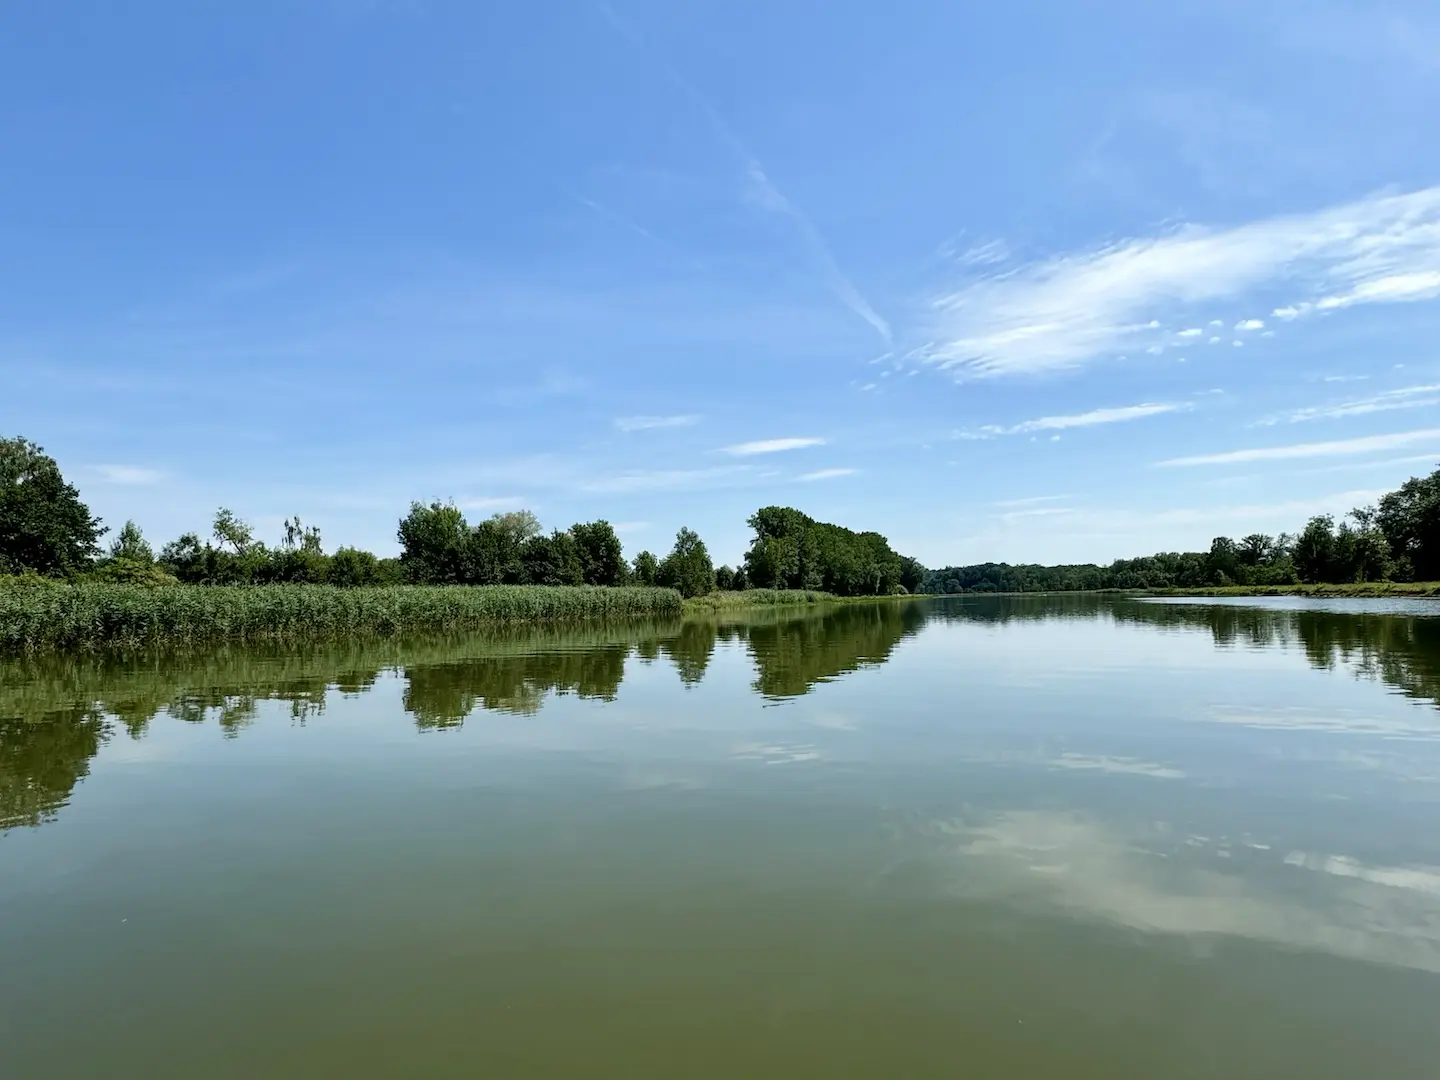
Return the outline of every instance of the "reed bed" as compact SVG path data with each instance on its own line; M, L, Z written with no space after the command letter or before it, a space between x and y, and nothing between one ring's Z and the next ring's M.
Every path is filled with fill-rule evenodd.
M831 593L813 590L769 589L752 589L735 592L718 591L688 599L684 603L686 612L697 613L720 610L782 606L800 606L840 602L841 598Z
M561 586L399 586L364 588L300 585L212 587L188 586L157 587L95 584L12 584L0 588L0 654L90 651L272 641L388 636L414 632L450 631L509 624L645 618L676 618L682 614L682 599L672 588Z

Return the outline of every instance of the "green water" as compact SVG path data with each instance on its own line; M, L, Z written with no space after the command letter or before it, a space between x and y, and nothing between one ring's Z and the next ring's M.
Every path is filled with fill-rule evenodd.
M1429 602L1152 603L1068 597L948 600L726 622L591 628L308 650L231 650L181 659L0 663L0 1074L7 1078L754 1077L1434 1078L1440 1071L1440 624Z

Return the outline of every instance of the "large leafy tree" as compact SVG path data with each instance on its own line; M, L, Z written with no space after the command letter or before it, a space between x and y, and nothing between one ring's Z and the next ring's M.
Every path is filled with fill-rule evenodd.
M1392 555L1403 572L1418 580L1440 580L1440 468L1426 477L1407 480L1400 488L1382 497L1373 515L1373 523L1384 533Z
M693 530L683 527L678 531L675 544L671 552L660 564L657 576L658 584L676 589L686 598L709 594L715 588L715 574L713 564L704 543Z
M653 586L657 584L659 568L659 561L654 554L647 550L642 550L635 558L632 570L632 574L635 584L645 586Z
M756 533L743 566L751 587L822 589L842 595L884 594L900 590L914 591L922 586L925 572L917 561L904 558L892 550L885 536L875 532L855 532L842 526L816 521L794 508L772 506L759 509L747 522Z
M621 542L609 522L602 519L588 524L580 523L573 525L569 531L574 540L582 567L585 583L593 585L616 586L624 583L628 575L628 569L624 559Z
M437 501L430 504L412 503L409 514L398 525L397 536L402 548L400 559L405 579L418 584L459 584L467 582L470 541L470 530L461 511L452 504L443 504Z
M569 533L556 530L549 536L531 536L521 547L521 559L524 569L525 583L539 585L575 585L583 583L583 569L574 539Z
M1307 583L1327 582L1330 578L1335 558L1334 518L1330 515L1317 515L1311 519L1296 539L1293 555L1295 569L1301 581Z
M77 490L64 479L56 462L39 446L21 437L0 440L0 573L18 573L26 570L46 575L66 575L87 568L99 552L98 540L104 531L101 524L80 499Z

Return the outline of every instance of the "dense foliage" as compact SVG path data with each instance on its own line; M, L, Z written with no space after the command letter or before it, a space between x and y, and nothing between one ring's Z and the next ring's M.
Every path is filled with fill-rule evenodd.
M857 533L841 526L818 522L796 509L772 506L760 509L747 521L756 534L745 557L743 571L750 587L784 589L816 589L842 596L877 595L916 590L922 585L924 570L917 561L895 554L885 537L875 532Z
M280 542L271 548L228 507L216 511L207 535L190 531L155 550L130 520L103 554L97 541L104 530L64 480L55 462L25 439L0 441L0 575L31 574L77 582L148 586L327 585L348 588L412 585L656 586L675 589L688 599L720 591L743 592L750 589L823 590L845 596L917 591L925 571L916 561L896 555L882 535L814 521L796 509L773 507L761 508L749 521L757 535L740 568L715 567L703 540L690 528L681 528L668 555L642 551L628 564L616 530L604 519L545 532L532 512L524 510L495 514L473 525L455 504L414 502L396 527L401 555L389 559L347 546L327 554L319 530L294 517L285 521Z
M34 443L19 437L0 440L0 574L16 574L27 571L45 575L64 575L86 569L99 551L98 541L103 531L99 520L91 515L73 486L65 482L56 462Z
M685 599L711 593L716 587L716 573L705 545L696 533L687 528L682 528L677 534L675 545L670 554L659 564L657 572L657 584L677 589Z

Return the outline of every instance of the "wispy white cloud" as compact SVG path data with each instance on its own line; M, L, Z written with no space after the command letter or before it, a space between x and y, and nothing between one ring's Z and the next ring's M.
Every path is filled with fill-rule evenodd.
M1066 501L1075 497L1066 493L1058 495L1050 495L1036 496L999 501L993 504L998 507L1023 507L1053 502Z
M1197 466L1271 460L1286 460L1333 456L1350 456L1383 451L1433 440L1440 447L1440 428L1436 428L1336 441L1307 443L1284 446L1243 449L1213 454L1182 457L1159 462L1158 466L1169 467Z
M1011 253L1007 244L1001 240L992 240L973 246L955 256L957 262L963 265L974 266L995 265L1009 260Z
M755 472L747 466L729 466L700 469L640 470L593 478L579 484L579 490L590 493L620 493L646 491L693 490L735 483L753 477Z
M1339 464L1316 467L1303 471L1316 474L1387 468L1399 465L1407 465L1427 462L1432 468L1440 467L1440 452L1434 453L1377 459L1361 462L1346 462Z
M1237 331L1251 331L1264 329L1265 323L1262 319L1251 318L1236 323L1234 329Z
M1362 282L1347 290L1312 302L1306 301L1275 309L1274 315L1288 320L1312 313L1338 310L1365 303L1386 303L1429 300L1440 297L1440 271L1395 274L1378 280Z
M160 482L166 476L162 471L150 468L119 464L101 464L93 467L93 471L99 475L106 482L119 485L152 485Z
M1015 270L972 279L936 299L919 360L962 376L975 377L1044 372L1164 344L1170 334L1157 324L1161 318L1182 316L1192 309L1284 287L1301 295L1274 313L1279 319L1364 304L1416 301L1440 297L1440 186L1405 194L1380 194L1312 213L1268 219L1222 230L1188 224L1165 235L1129 239L1100 249L1059 255Z
M1188 410L1190 406L1184 403L1146 403L1129 406L1097 409L1078 414L1044 417L1008 426L986 425L973 431L957 433L963 439L985 439L1000 436L1062 430L1131 421L1157 415Z
M621 431L628 432L680 428L693 426L701 420L698 414L685 414L665 416L637 416L616 418L613 425Z
M1013 510L996 516L1001 520L1008 521L1039 517L1045 517L1078 514L1076 509L1069 507L1032 507L1024 509Z
M1198 328L1188 328L1179 332L1177 336L1184 339L1193 339L1203 336L1205 330Z
M821 481L855 475L858 469L841 467L818 470L800 475L795 479L805 482Z
M722 452L735 456L751 456L775 453L807 448L825 444L826 439L815 437L785 437L752 441L736 444L722 448Z
M1390 390L1366 397L1301 408L1264 418L1257 422L1258 426L1342 418L1381 412L1440 405L1440 384L1430 384Z

